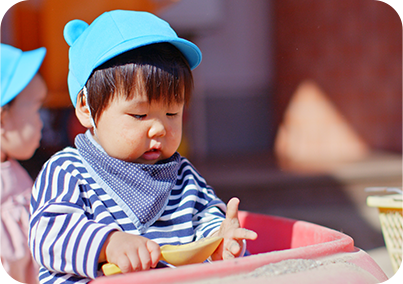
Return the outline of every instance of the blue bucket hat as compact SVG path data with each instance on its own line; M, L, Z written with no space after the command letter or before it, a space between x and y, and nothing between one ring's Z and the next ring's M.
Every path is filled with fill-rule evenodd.
M46 49L43 47L33 50L24 52L21 50L12 46L2 43L0 47L1 77L1 107L7 104L15 98L29 83L38 71L46 54Z
M67 43L70 47L69 54L69 65L68 84L70 97L74 106L76 105L77 95L86 83L94 69L110 59L124 52L143 46L152 44L165 42L170 43L178 48L183 54L187 60L191 69L197 67L201 61L202 56L198 47L194 44L184 39L178 37L177 35L167 22L150 13L146 12L118 10L114 10L102 14L89 25L85 22L81 20L73 20L66 24L64 31L64 37Z

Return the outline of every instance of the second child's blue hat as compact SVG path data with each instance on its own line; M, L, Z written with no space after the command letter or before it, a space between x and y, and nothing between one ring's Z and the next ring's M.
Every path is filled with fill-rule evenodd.
M19 49L9 45L1 43L0 46L0 59L1 67L0 71L1 83L1 107L3 107L14 99L30 82L38 71L46 54L46 49L43 47L25 52Z
M85 22L81 20L73 20L66 24L64 31L64 38L70 47L69 54L69 65L68 84L70 97L74 106L76 105L77 95L84 86L94 69L110 59L124 52L143 46L152 44L165 42L170 43L178 48L183 54L187 60L191 69L193 69L199 65L202 57L201 52L197 46L189 41L178 37L177 35L167 22L150 13L146 12L116 10L103 13L89 25Z

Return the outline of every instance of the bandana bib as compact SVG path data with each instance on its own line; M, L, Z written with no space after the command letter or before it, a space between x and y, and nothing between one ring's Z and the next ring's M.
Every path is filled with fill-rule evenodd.
M86 168L97 184L103 188L122 209L134 224L140 233L144 233L162 214L168 202L170 192L176 182L180 159L180 155L176 153L170 158L162 163L158 163L152 165L127 162L108 156L99 144L92 137L88 131L86 134L78 134L75 140L75 144Z

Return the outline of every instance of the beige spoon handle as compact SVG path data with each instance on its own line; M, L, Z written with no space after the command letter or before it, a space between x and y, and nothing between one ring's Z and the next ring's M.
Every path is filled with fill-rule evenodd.
M117 265L111 263L107 263L102 266L102 270L105 276L113 275L116 274L120 274L122 273L120 269Z

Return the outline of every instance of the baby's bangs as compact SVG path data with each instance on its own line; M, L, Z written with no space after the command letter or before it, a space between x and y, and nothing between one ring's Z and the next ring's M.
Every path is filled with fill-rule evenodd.
M149 102L156 101L161 101L167 104L178 103L188 103L193 86L192 76L188 69L177 66L162 67L154 64L137 64L131 63L116 68L114 75L118 94L126 99L131 99L138 94L146 94L148 98Z
M134 98L133 97L139 90L137 73L134 64L128 64L124 65L115 67L114 72L114 79L116 87L115 93L118 95L126 99Z
M191 90L186 83L188 80L186 77L185 72L179 68L173 68L169 69L163 68L153 65L144 65L138 70L142 72L141 77L143 77L143 82L145 87L145 91L148 97L148 101L161 101L167 104L188 102L189 96Z

